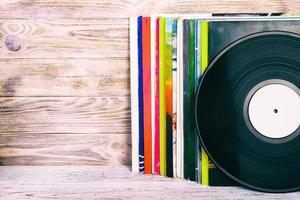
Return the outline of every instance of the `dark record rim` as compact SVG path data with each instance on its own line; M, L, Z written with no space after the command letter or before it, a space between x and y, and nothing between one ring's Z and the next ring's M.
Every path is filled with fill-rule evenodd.
M198 109L199 94L204 81L207 75L216 62L227 52L232 48L241 43L250 39L261 36L274 35L282 35L294 37L300 39L300 34L284 31L263 31L265 32L260 32L248 35L237 40L230 44L218 53L212 60L208 65L208 66L200 81L199 85L197 88L195 102L195 119L197 131L197 134L200 140L201 146L204 150L208 156L209 158L216 166L219 169L226 175L233 180L245 187L256 190L256 191L274 193L283 193L299 191L300 189L300 185L296 187L285 189L271 189L258 187L254 185L248 183L239 179L230 173L226 170L217 162L215 160L211 155L206 146L201 135L198 122L198 114L197 112L199 108Z

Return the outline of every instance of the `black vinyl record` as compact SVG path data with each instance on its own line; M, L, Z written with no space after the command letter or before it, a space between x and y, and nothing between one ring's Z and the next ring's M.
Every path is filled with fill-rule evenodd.
M300 36L294 33L275 31L252 34L240 39L227 47L216 56L212 61L202 79L197 92L195 113L197 128L203 147L214 164L230 177L241 184L256 190L268 192L286 192L300 190L300 131L299 124L295 131L287 136L279 138L270 138L258 132L249 119L249 102L256 90L264 85L273 84L281 84L294 90L299 96L300 80ZM274 107L274 115L281 112Z

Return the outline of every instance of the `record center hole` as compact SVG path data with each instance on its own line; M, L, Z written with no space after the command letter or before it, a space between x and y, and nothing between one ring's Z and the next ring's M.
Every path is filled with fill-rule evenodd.
M278 113L278 109L274 109L273 111L275 114Z

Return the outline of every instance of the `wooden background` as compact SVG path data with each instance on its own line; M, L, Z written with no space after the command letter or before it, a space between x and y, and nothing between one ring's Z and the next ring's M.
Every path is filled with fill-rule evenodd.
M239 0L177 0L173 1L153 0L144 1L138 0L1 0L0 4L0 165L127 165L131 163L130 152L130 103L129 80L129 16L163 13L167 13L252 12L298 12L300 8L300 1L296 0L249 0L245 1Z

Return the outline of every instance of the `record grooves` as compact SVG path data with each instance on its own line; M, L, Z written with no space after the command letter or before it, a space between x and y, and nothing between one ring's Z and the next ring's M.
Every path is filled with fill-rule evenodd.
M245 186L258 190L268 192L286 192L300 190L300 139L299 135L300 111L299 103L300 73L300 36L294 33L277 31L267 31L246 36L232 43L219 53L212 61L202 79L197 91L195 112L196 118L196 123L202 146L216 166L233 179ZM280 109L272 108L265 116L272 116L272 120L278 120L276 116L282 116L282 106L296 117L290 120L298 121L298 128L289 135L290 139L278 138L269 138L255 129L255 120L249 123L249 111L251 99L257 90L252 91L258 84L267 82L266 86L272 84L290 92L289 85L295 86L293 90L297 94L295 98L296 105L294 109L289 109L285 102L284 96L272 92L277 98L262 97L268 101L257 104L261 105L280 104ZM271 119L265 118L267 125ZM288 86L286 90L282 85ZM273 125L280 127L277 123Z

